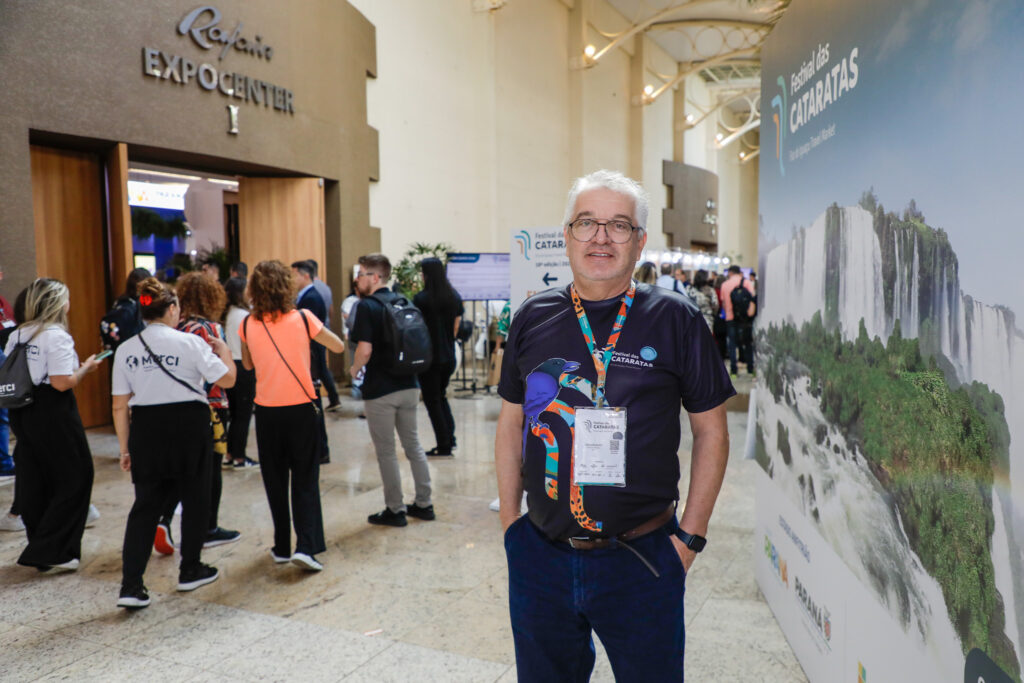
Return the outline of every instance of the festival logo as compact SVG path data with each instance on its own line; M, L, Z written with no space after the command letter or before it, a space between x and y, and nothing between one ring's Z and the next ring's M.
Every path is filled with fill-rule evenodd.
M778 160L781 175L785 176L785 169L783 159L783 154L785 134L785 130L788 126L786 101L787 97L786 92L785 81L781 75L776 78L782 96L777 95L771 99L772 108L777 110L771 115L776 127L776 156Z
M514 236L514 240L519 244L520 250L526 260L530 260L531 238L529 233L526 230L522 230Z

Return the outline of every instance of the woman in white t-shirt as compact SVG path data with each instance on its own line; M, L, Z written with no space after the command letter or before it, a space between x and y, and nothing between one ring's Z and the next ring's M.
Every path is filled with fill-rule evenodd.
M41 571L78 569L81 555L81 542L88 512L94 473L91 454L72 390L84 375L96 369L99 364L94 354L80 364L71 335L67 332L67 314L70 307L68 288L57 279L39 278L25 291L25 321L9 338L5 352L8 356L17 344L25 344L29 370L34 387L32 404L9 411L11 426L18 440L18 502L29 543L18 559L19 564L36 567Z
M143 580L163 502L174 492L182 502L181 558L178 591L190 591L217 580L218 570L199 561L206 534L209 511L213 436L205 382L229 389L235 382L235 368L227 345L220 339L207 340L175 329L181 315L176 295L153 277L139 284L139 301L146 329L121 344L116 351L112 377L113 417L120 447L121 469L131 472L136 498L128 518L123 549L122 584L117 606L140 609L151 602Z

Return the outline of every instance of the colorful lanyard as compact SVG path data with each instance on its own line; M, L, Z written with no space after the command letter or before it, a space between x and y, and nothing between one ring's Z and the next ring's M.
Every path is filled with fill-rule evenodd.
M582 333L587 344L589 352L594 362L597 378L596 384L592 385L592 399L598 408L602 407L604 400L604 390L607 378L607 369L611 362L616 345L634 299L636 291L636 282L631 280L630 287L622 298L618 314L607 342L600 351L596 350L593 331L588 319L581 300L574 285L569 286L573 303Z

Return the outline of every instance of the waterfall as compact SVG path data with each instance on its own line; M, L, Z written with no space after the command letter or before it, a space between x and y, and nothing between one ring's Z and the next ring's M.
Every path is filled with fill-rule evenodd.
M839 209L839 322L844 339L856 339L861 318L870 336L881 336L885 342L898 319L904 339L919 337L924 322L929 320L941 353L950 361L961 383L982 382L1004 399L1006 421L1010 431L1009 478L992 504L1004 506L1000 524L992 539L993 560L1005 563L1009 557L1011 577L1024 575L1024 335L1017 329L1012 311L978 301L961 291L955 256L943 233L929 243L931 266L930 282L922 283L921 253L925 246L919 226L892 225L895 272L891 313L886 313L883 296L882 253L872 214L856 206ZM807 230L769 252L765 261L763 309L760 324L789 322L798 326L825 308L826 215L824 211ZM1024 665L1024 635L1017 626L1024 626L1024 581L1002 582L1001 593L1008 616L1008 632L1012 632L1018 656ZM930 293L927 307L921 307L921 293ZM900 248L903 240L909 242L909 250ZM1000 567L1000 577L1006 577L1006 567Z
M903 333L906 338L917 338L919 334L920 307L919 305L920 297L919 280L920 268L918 242L918 236L916 230L913 234L913 247L912 270L910 284L910 300L909 325L903 328Z

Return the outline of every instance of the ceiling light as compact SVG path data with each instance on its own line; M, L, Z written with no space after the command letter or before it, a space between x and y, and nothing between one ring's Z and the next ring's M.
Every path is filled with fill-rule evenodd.
M692 124L694 120L694 117L692 113L686 115L685 119L687 123L691 123Z
M182 174L160 171L144 169L130 168L129 173L141 174L154 176L196 181L201 180L200 176Z
M644 94L648 96L652 95L655 89L653 85L648 84L644 88Z
M720 132L716 134L716 140L720 142L724 137L724 134Z
M592 44L588 44L584 49L584 53L587 58L593 58L596 53L596 47Z

